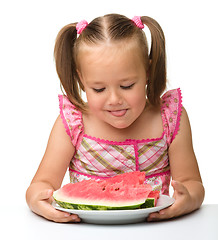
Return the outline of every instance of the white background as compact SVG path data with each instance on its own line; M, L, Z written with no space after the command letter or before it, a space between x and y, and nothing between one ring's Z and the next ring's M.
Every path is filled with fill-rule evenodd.
M149 0L125 1L118 0L102 1L91 0L65 1L47 0L29 1L25 0L13 1L8 0L0 3L0 102L1 106L0 131L1 140L0 153L1 169L0 167L1 201L12 204L16 201L23 205L25 201L25 192L42 158L52 126L59 113L57 94L61 93L53 57L53 51L55 39L58 32L64 25L84 19L89 21L96 17L109 13L121 13L131 18L136 15L153 17L159 22L165 32L167 52L168 77L169 81L168 89L180 87L183 94L183 103L188 112L192 127L194 147L206 191L205 203L218 203L217 183L218 153L217 139L218 135L217 124L218 120L217 107L217 74L218 62L217 7L216 1L209 0L205 1L197 0L170 1L166 0L153 1Z

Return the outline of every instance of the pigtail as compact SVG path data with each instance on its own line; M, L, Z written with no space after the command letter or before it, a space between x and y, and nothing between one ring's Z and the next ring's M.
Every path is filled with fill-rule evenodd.
M165 39L164 34L159 24L153 19L149 17L141 17L142 24L146 24L149 29L151 33L151 48L149 58L150 62L149 71L149 76L147 88L147 95L148 99L152 105L156 105L156 106L160 104L160 97L166 87L166 64L165 43Z
M80 109L84 109L84 103L82 99L80 94L81 90L79 89L83 88L82 84L80 82L76 69L76 65L75 63L73 49L74 51L74 45L76 41L77 37L76 23L72 24L67 25L61 29L57 36L54 50L54 54L56 65L56 69L62 85L69 99L74 105ZM80 86L79 88L78 84L79 82Z

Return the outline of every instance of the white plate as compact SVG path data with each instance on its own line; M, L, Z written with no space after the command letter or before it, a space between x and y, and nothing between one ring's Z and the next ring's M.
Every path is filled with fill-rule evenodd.
M81 218L83 222L89 223L102 224L122 224L135 223L145 221L149 214L153 212L159 211L173 204L175 200L172 198L166 195L160 195L160 197L157 202L157 206L152 208L139 209L131 210L82 210L66 209L61 207L55 202L52 203L52 206L59 210L74 214L76 214Z

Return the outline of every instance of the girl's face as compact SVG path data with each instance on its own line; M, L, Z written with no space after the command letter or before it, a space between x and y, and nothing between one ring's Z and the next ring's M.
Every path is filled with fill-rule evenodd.
M78 59L80 64L80 68L78 72L84 87L86 93L89 109L94 117L103 122L120 129L129 127L141 114L145 108L146 98L146 72L140 51L134 44L115 44L108 44L92 47L83 47Z

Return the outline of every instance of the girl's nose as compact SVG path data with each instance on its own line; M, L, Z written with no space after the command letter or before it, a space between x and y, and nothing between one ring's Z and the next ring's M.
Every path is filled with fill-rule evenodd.
M108 99L109 105L118 105L122 104L123 100L122 102L122 97L120 93L118 92L120 91L116 91L114 90L112 91L111 91Z

